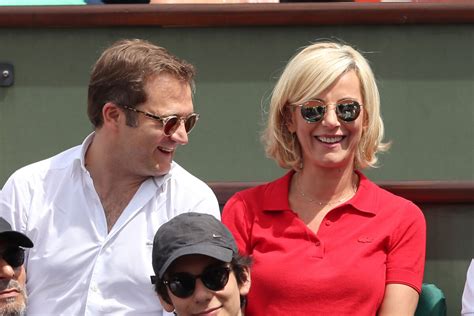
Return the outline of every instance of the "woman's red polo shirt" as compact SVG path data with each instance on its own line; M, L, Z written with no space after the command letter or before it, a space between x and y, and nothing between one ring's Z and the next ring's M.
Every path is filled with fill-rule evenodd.
M386 283L406 284L420 293L424 267L426 234L426 224L421 210L411 202L382 189L373 183L360 173L360 183L357 193L352 199L330 211L323 220L316 235L311 231L290 208L288 200L288 190L293 171L272 182L237 193L225 205L222 219L234 235L241 252L252 256L251 285L246 312L246 316L261 315L375 315L382 301Z

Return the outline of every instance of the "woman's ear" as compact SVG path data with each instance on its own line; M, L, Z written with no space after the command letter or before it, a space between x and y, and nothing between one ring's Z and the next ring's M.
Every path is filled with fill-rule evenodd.
M288 107L284 107L286 108L284 114L284 122L289 132L292 134L296 132L296 128L295 119L294 115L295 111L291 111Z
M363 125L362 123L364 134L367 131L369 122L368 114L364 109L363 114Z
M239 288L239 292L241 296L246 296L249 292L251 284L251 280L250 269L249 267L243 267L243 273L246 277L244 281L240 286Z
M170 302L166 302L168 301L164 299L160 296L162 295L157 294L161 304L166 311L170 313L174 311L175 309L173 304L172 306L172 301Z

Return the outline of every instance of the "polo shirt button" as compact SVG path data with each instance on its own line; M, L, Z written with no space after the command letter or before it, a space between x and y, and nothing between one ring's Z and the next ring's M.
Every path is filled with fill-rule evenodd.
M320 242L318 241L316 241L315 244L318 248L320 246Z
M327 220L326 219L325 224L326 226L330 226L331 225L331 221Z

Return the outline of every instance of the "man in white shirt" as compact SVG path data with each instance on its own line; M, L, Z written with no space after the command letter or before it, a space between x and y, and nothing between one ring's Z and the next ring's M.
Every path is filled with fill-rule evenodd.
M473 259L468 269L466 281L462 299L462 310L461 314L464 315L474 315L474 259Z
M0 315L17 316L24 316L26 312L26 303L27 297L25 287L25 279L24 258L25 260L24 248L29 248L33 247L32 241L25 235L19 232L12 230L11 225L4 219L0 217Z
M154 234L161 225L177 215L189 211L207 213L219 218L220 214L217 200L211 189L172 160L177 146L188 144L188 135L199 117L193 110L192 96L194 72L193 66L171 55L164 49L142 40L122 40L105 50L93 68L88 90L88 115L95 131L87 137L82 144L50 158L25 167L15 172L7 181L2 191L0 201L0 215L10 221L13 227L29 236L38 245L28 253L26 264L27 273L28 315L157 315L164 314L149 279L152 274L151 255Z

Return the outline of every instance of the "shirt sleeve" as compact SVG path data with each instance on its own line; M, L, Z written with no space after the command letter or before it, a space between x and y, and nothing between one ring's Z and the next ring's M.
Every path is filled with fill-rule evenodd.
M473 258L469 267L466 280L463 294L462 299L462 309L461 314L464 315L474 315L474 260Z
M242 198L238 192L228 200L224 207L222 215L222 221L229 229L233 235L235 239L240 252L245 255L251 255L250 238L250 229L249 212L248 208L245 202Z
M424 216L422 212L416 205L409 201L405 201L407 202L399 207L400 215L397 227L391 237L388 251L387 262L387 269L386 284L395 283L408 285L413 288L420 294L423 277L425 259L426 245L426 224Z
M208 214L213 216L218 219L221 219L221 216L219 204L217 199L211 188L206 188L209 189L202 193L202 198L195 204L191 210L191 211L196 212Z
M27 214L31 199L30 191L26 182L19 179L18 180L15 172L6 182L0 194L0 216L2 217L11 224L13 230L25 232L26 228Z

